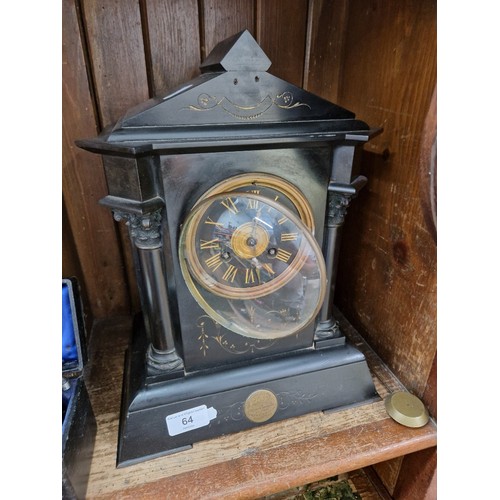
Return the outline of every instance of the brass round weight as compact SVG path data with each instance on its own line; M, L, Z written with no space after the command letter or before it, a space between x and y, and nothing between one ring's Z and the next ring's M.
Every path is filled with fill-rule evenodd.
M257 423L262 423L272 418L276 412L278 407L278 401L274 393L268 390L257 390L250 394L247 398L244 404L244 415L251 421Z
M401 391L392 394L386 397L384 402L387 413L397 422L408 427L417 428L426 425L429 419L429 415L427 410L419 398L407 392Z

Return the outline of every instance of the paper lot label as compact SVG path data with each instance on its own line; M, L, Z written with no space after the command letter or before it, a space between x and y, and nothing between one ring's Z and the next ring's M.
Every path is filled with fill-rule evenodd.
M217 411L214 407L208 408L205 404L200 406L189 409L173 414L167 416L166 421L168 433L170 436L174 436L202 427L209 425L210 421L217 416Z

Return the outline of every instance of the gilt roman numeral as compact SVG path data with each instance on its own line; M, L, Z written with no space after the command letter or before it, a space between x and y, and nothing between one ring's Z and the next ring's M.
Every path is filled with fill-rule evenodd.
M234 280L238 270L234 265L230 264L222 277L225 281L229 281L234 282Z
M221 258L221 254L216 254L211 257L210 258L205 260L205 262L207 266L211 271L215 271L216 270L221 266L223 262Z
M220 249L220 244L219 246L220 240L217 238L208 241L206 240L200 240L200 247L202 250L209 249Z
M274 210L274 208L270 206L269 206L267 210L268 213L271 213L272 210ZM274 199L274 201L278 201L279 197L279 195L276 195Z
M276 258L285 263L287 263L289 260L292 254L289 252L282 249L278 249L276 254Z
M254 270L252 269L246 269L245 272L245 284L255 283L255 277Z
M298 233L282 233L281 236L281 240L282 242L289 241L296 241L298 238Z
M222 223L213 221L210 217L206 217L208 218L203 222L206 224L208 224L218 226L223 226L223 224Z
M253 209L258 210L260 206L260 204L259 200L252 199L248 199L247 206L248 209Z
M272 268L271 264L267 263L263 263L265 264L262 264L263 269L265 269L270 275L274 275L275 273L273 269Z
M228 197L223 201L221 203L224 207L232 213L236 215L239 211L232 198Z

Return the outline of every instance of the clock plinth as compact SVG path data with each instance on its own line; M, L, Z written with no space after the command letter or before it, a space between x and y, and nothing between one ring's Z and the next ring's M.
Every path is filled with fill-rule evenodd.
M362 145L377 133L349 111L267 73L270 61L247 31L220 43L201 66L202 75L129 111L120 121L97 137L76 142L80 147L102 155L109 194L100 202L112 209L116 220L127 222L142 308L126 359L117 464L123 466L181 450L198 441L300 415L371 401L377 395L363 354L346 342L332 311L341 230L350 202L367 181L360 173Z
M292 354L273 357L269 359L224 369L193 373L189 377L175 376L162 381L147 382L146 366L143 361L145 349L144 336L139 327L135 332L135 340L127 353L121 411L117 465L123 467L149 459L189 449L196 442L317 411L325 411L349 405L365 403L380 399L375 390L364 356L356 349L348 344L320 349L306 349ZM265 391L265 397L261 399L255 395L256 391ZM275 409L269 407L275 400Z

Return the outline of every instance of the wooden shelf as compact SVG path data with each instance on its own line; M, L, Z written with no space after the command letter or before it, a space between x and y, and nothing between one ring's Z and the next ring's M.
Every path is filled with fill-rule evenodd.
M190 450L120 469L115 468L124 354L131 333L132 319L122 317L103 320L95 325L92 335L90 363L86 373L87 384L98 427L86 498L177 498L230 499L257 498L358 469L383 461L435 446L437 442L437 428L432 420L424 427L416 429L407 428L393 421L385 411L383 398L389 394L405 388L341 315L337 312L343 330L350 342L365 354L381 401L326 413L318 412L195 444Z

